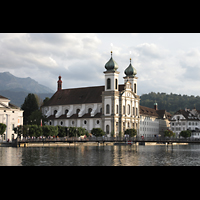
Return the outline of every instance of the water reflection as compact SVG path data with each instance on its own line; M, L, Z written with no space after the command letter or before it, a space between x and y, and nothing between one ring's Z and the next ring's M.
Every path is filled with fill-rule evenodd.
M176 165L200 165L200 145L189 144L191 145L173 145L173 149L171 145L167 147L166 145L144 146L129 145L119 146L83 146L67 147L38 147L22 148L0 147L0 165L8 165L39 166L39 165L50 166L56 165L61 166L156 166L163 165L167 166Z

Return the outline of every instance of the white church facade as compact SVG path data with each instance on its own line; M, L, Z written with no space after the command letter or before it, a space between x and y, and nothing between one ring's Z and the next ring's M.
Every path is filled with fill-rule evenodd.
M82 127L90 132L94 128L100 128L105 131L108 137L112 135L117 136L121 133L123 136L123 132L128 128L136 128L139 132L139 109L140 99L137 93L137 84L136 69L132 66L131 62L124 72L125 73L124 84L119 84L118 77L119 76L118 65L114 60L111 53L111 58L105 65L105 69L104 73L105 77L105 85L101 86L66 89L62 89L62 83L61 76L59 76L57 91L46 104L42 106L42 113L48 117L48 125L58 125L70 127Z

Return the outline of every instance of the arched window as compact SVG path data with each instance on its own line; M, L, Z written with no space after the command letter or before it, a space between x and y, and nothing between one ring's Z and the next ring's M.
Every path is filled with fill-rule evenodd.
M77 109L76 112L77 115L80 111L80 109Z
M135 110L133 106L133 115L135 115Z
M106 125L106 133L109 134L109 125Z
M65 113L66 115L69 111L67 108L65 111Z
M119 80L115 79L115 88L117 91L118 87L118 81Z
M107 80L107 89L111 89L111 79L109 77Z
M106 114L110 114L110 105L108 103L106 106Z
M56 115L57 111L58 110L54 110L54 115Z
M134 84L134 93L136 93L136 84Z
M88 111L89 114L91 114L92 110L92 108L89 108Z
M130 105L128 103L128 115L130 115Z

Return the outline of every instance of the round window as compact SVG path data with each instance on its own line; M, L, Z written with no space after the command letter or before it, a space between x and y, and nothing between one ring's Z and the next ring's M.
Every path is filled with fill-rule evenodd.
M85 119L84 122L85 126L87 123L87 121Z
M98 120L95 122L98 124L101 122Z

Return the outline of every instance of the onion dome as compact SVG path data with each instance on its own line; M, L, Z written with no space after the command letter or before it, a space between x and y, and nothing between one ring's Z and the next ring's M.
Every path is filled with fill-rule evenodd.
M137 73L136 69L132 66L131 62L131 58L130 61L130 65L126 68L124 72L126 75L126 76L130 77L134 77Z
M118 64L116 63L112 57L112 50L111 52L111 56L110 60L106 63L105 67L107 70L108 71L116 71L118 68Z

